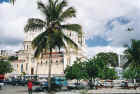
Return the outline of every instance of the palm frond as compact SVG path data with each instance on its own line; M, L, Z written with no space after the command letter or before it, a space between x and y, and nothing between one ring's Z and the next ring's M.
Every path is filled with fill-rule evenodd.
M43 32L37 36L32 42L32 46L34 50L35 48L35 55L33 56L37 57L40 56L40 55L43 51L43 49L48 49L49 48L48 39L48 32Z
M43 20L35 18L30 18L28 21L28 22L25 27L25 29L24 27L25 32L37 30L40 30L44 28L46 24L47 23L43 21Z
M78 50L78 46L73 40L68 37L69 36L64 35L64 40L66 41L67 45L65 46L68 46L77 50Z
M17 0L10 0L10 4L11 3L14 5L16 1Z
M129 66L130 66L131 63L132 65L132 59L129 59L123 66L124 70L125 69Z
M42 44L42 42L47 43L44 41L48 41L47 40L48 35L47 32L43 32L36 37L34 39L32 42L32 45L33 49L34 49Z
M46 7L42 1L38 1L37 4L39 9L46 9Z
M76 17L76 10L72 7L71 7L67 9L60 15L59 19L60 21L64 21L64 20L69 18Z
M64 0L61 1L61 2L56 5L56 10L61 13L63 10L63 8L67 6L67 2ZM56 1L57 1L58 0L56 0Z
M127 48L124 52L125 55L128 60L125 64L124 67L128 67L130 65L135 66L140 65L139 60L140 62L140 41L138 40L136 40L132 39L131 41L131 45L127 47Z
M54 3L55 8L56 7L58 3L59 0L55 0Z
M64 25L61 25L61 28L69 31L73 31L79 34L82 34L82 29L81 25L77 24L68 24Z

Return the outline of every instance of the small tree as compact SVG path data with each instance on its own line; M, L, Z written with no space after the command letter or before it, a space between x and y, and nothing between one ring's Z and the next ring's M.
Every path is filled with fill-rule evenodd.
M8 60L10 61L14 61L18 59L18 57L16 56L12 56L8 57Z
M77 62L76 60L72 66L67 66L66 71L65 69L65 74L67 79L72 79L70 80L75 79L77 80L77 84L81 79L84 79L86 75L86 73L83 68L82 66L82 62L79 62L77 59Z
M95 81L95 78L108 79L112 80L117 78L117 74L114 69L112 69L108 68L108 65L103 61L105 60L97 56L95 57L94 57L86 61L85 64L86 65L85 68L84 68L88 76L87 76L89 80L90 85L91 89L93 85L92 83L94 79Z
M125 69L123 73L123 77L127 79L128 80L133 80L135 84L135 80L140 78L140 67L135 68L131 67L128 67L130 68Z
M10 62L2 60L0 62L0 74L4 74L12 72L13 69L10 63Z
M106 68L104 72L104 78L102 79L107 79L114 80L118 78L117 73L114 68Z
M102 68L103 70L104 64L100 59L99 59L95 57L94 58L88 59L88 60L84 62L85 66L84 69L87 74L87 76L86 76L89 81L91 89L93 87L93 83L92 83L95 78L99 77L99 70L100 72ZM101 73L103 73L102 71Z

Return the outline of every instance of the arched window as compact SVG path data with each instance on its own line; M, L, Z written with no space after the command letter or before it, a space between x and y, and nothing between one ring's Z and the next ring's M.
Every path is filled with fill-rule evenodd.
M31 68L31 75L35 74L34 73L34 68Z

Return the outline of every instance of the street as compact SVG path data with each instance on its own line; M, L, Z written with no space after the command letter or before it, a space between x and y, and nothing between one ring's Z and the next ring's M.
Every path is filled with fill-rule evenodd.
M104 88L96 90L88 90L88 93L93 94L97 94L97 93L101 94L106 93L106 94L113 93L117 93L115 94L120 93L125 94L123 93L127 94L125 93L133 94L137 94L135 93L140 94L140 88L135 89L137 90L133 89L129 89L131 90L126 89L122 89L118 88L114 87L116 88ZM28 94L27 89L27 87L25 86L5 86L1 91L0 89L0 94ZM79 93L84 94L81 92L85 92L87 90L74 90L70 91L63 91L55 93L57 94L81 94ZM33 92L33 94L47 94L44 92Z

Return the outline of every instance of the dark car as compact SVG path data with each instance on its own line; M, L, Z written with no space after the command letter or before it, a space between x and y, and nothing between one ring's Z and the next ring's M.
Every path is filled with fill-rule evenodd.
M36 85L40 85L41 83L39 81L35 80L31 82L33 83L31 84Z
M21 80L15 79L17 80L12 80L11 83L11 85L16 86L14 85L24 86L28 83L27 82L26 80Z
M11 84L11 81L9 80L4 80L4 84L7 85Z

